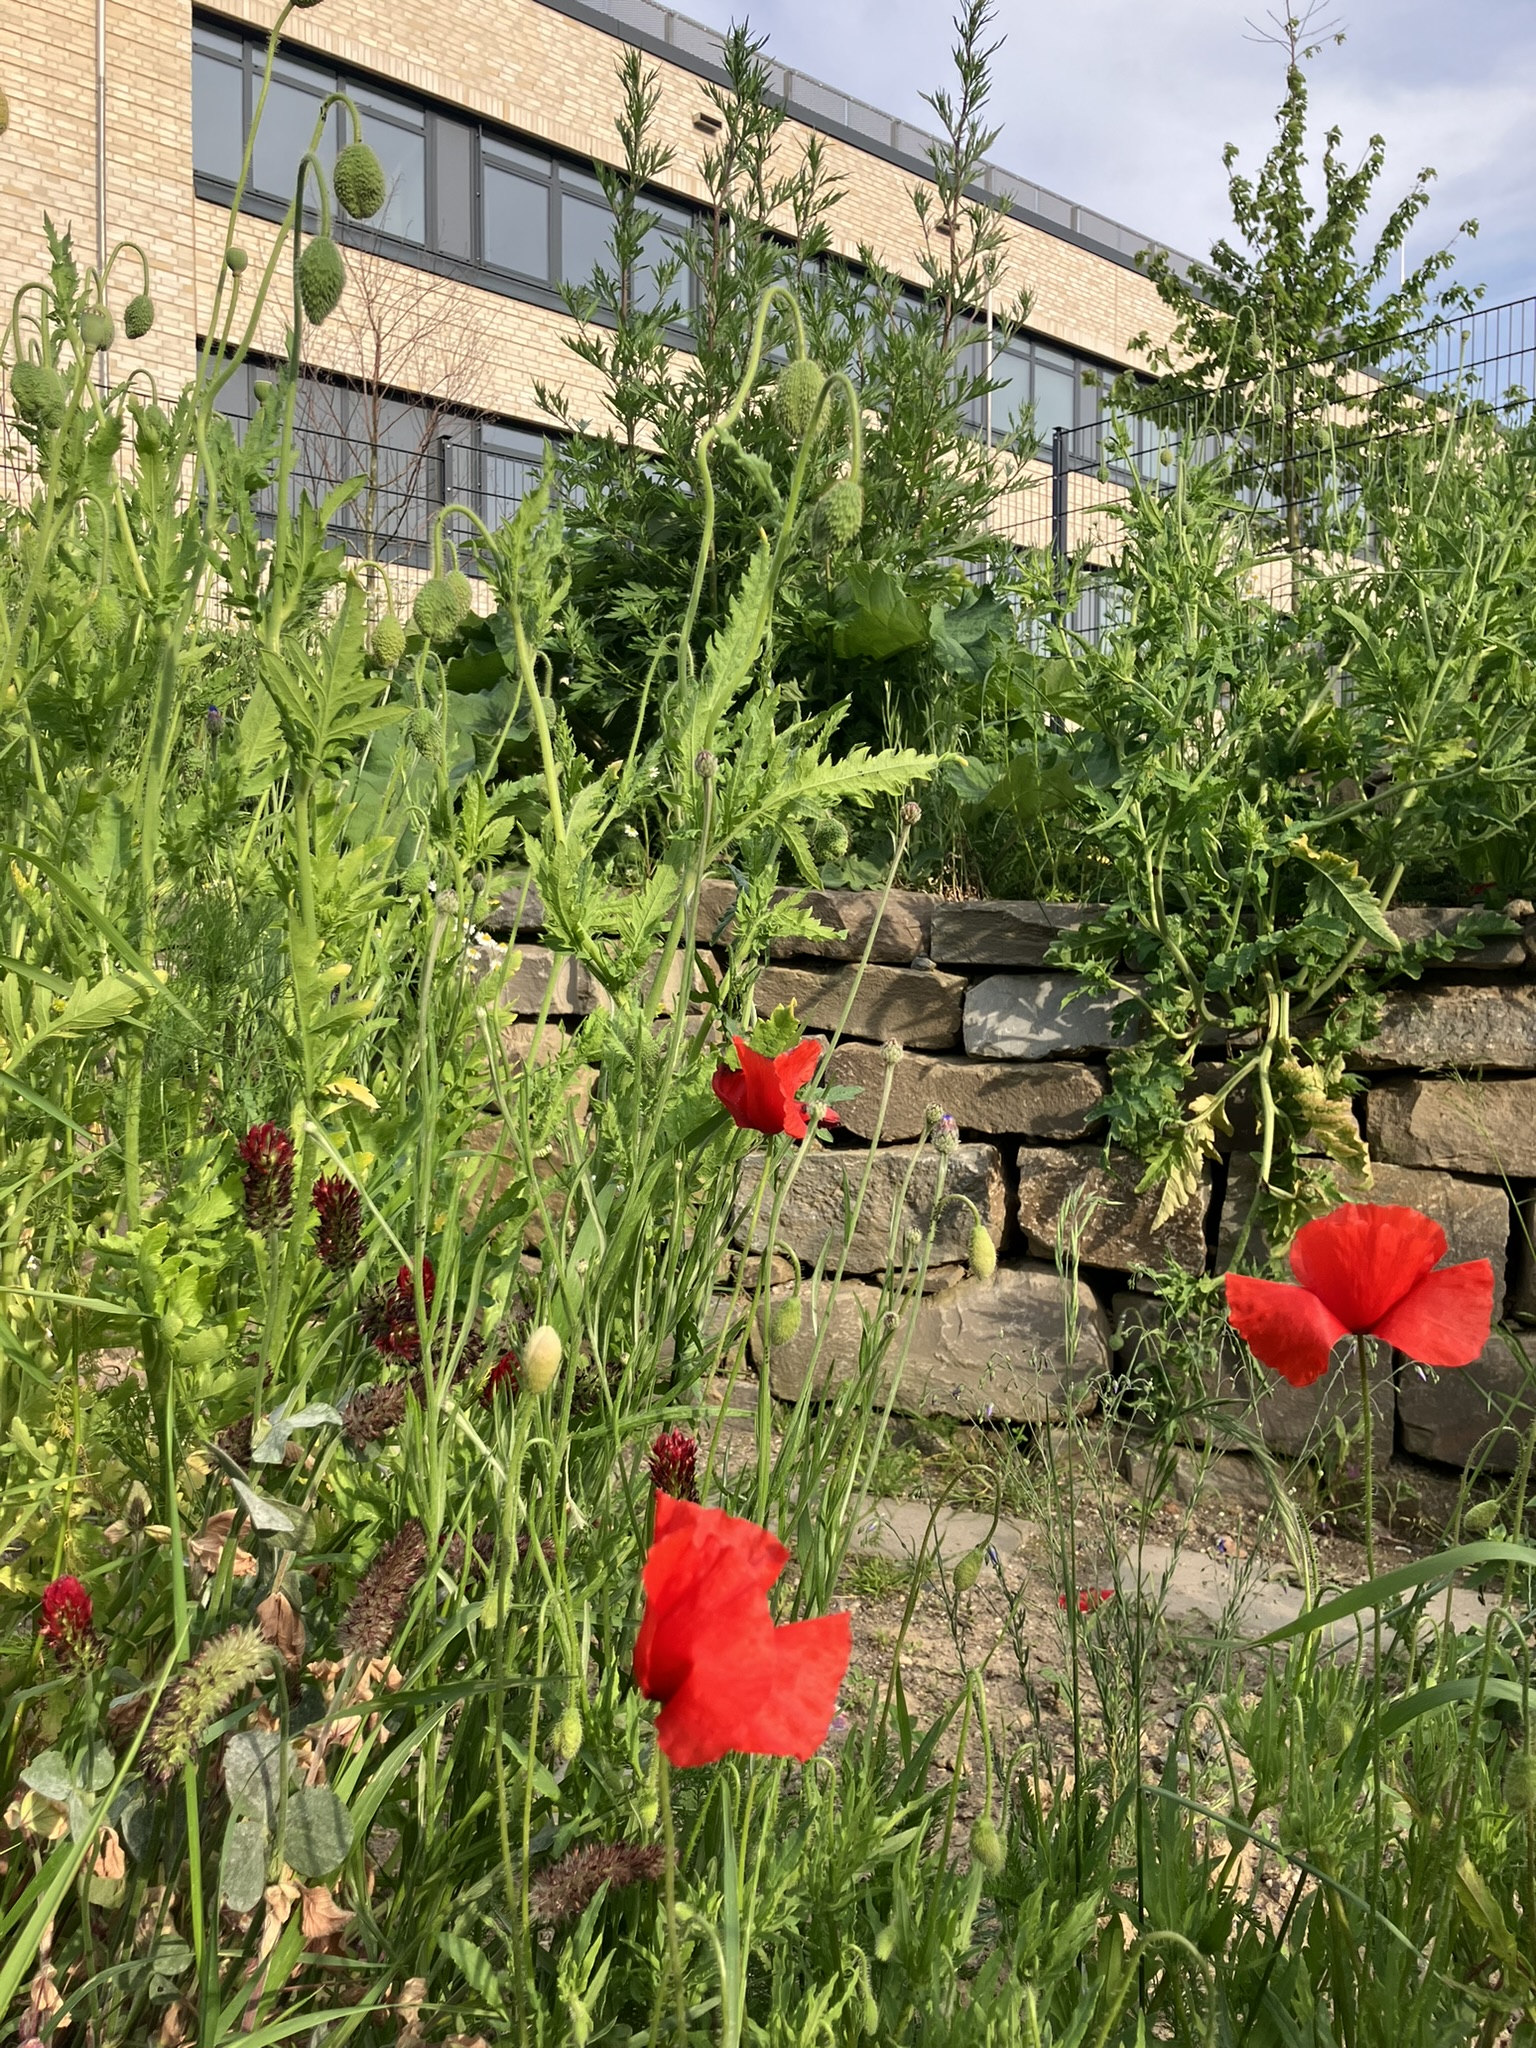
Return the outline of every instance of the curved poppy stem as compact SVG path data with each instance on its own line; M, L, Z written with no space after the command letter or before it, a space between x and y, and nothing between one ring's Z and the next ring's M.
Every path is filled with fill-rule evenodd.
M670 1768L664 1751L657 1749L658 1777L664 1848L664 1886L668 1971L673 1981L679 2048L687 2048L688 2039L686 2002L677 1931L677 1905L675 1887L675 1840L670 1785Z
M1364 1500L1364 1542L1367 1578L1374 1581L1376 1574L1374 1519L1373 1410L1370 1364L1369 1341L1365 1335L1356 1335L1356 1348L1362 1403L1362 1473Z

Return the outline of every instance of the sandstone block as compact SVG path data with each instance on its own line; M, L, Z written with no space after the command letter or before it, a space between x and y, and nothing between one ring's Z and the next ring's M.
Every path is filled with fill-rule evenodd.
M760 1014L793 1001L806 1029L829 1034L836 1028L851 989L857 985L845 1030L848 1037L879 1042L891 1041L911 1049L944 1050L956 1045L961 1035L966 986L963 978L929 969L870 966L860 978L856 966L772 967L759 974L754 994Z
M1518 1461L1522 1436L1536 1423L1536 1333L1496 1333L1479 1359L1465 1368L1437 1371L1407 1363L1399 1370L1398 1403L1404 1448L1415 1455L1462 1467L1476 1461L1499 1473L1513 1471Z
M1053 1256L1060 1213L1075 1188L1083 1190L1084 1203L1079 1222L1079 1259L1085 1264L1127 1271L1177 1265L1191 1272L1204 1271L1206 1256L1204 1225L1208 1185L1158 1229L1152 1228L1161 1197L1158 1190L1136 1193L1141 1170L1131 1154L1116 1149L1106 1166L1102 1149L1091 1146L1021 1147L1018 1154L1020 1227L1026 1234L1030 1251L1040 1256Z
M1536 936L1536 921L1527 920L1529 931L1487 941L1475 949L1458 948L1452 960L1443 964L1443 973L1463 969L1486 970L1518 970L1527 965L1529 937ZM1465 907L1416 906L1388 909L1385 922L1404 945L1416 943L1435 933L1452 934L1473 911Z
M1458 1079L1393 1081L1373 1087L1367 1101L1367 1129L1373 1158L1388 1162L1493 1177L1536 1178L1536 1079L1483 1081Z
M1090 1289L1079 1282L1077 1293L1077 1344L1070 1356L1066 1344L1067 1283L1049 1266L1000 1267L990 1282L972 1279L904 1308L900 1326L889 1335L876 1374L876 1394L903 1412L1039 1423L1087 1406L1108 1361L1108 1322ZM752 1357L759 1372L767 1364L774 1394L796 1400L809 1380L815 1396L823 1397L856 1376L862 1345L880 1343L881 1293L873 1286L846 1282L816 1302L807 1288L801 1329L790 1343L768 1346L761 1326L752 1331Z
M909 1140L921 1136L930 1104L947 1110L963 1130L993 1135L1033 1136L1066 1139L1083 1136L1101 1103L1105 1089L1102 1073L1078 1063L1062 1061L1030 1065L972 1060L962 1056L933 1057L910 1053L894 1067L882 1136L885 1141ZM829 1065L831 1082L864 1090L860 1098L837 1106L846 1128L858 1137L873 1136L885 1069L879 1048L845 1041L836 1050Z
M1536 986L1513 984L1460 984L1396 991L1387 997L1380 1033L1360 1047L1354 1061L1360 1068L1469 1069L1536 1070Z
M498 989L499 1008L523 1017L589 1014L605 1006L605 992L585 964L570 956L560 956L541 946L523 945L516 949L516 962Z
M543 930L544 908L538 890L531 884L514 880L492 896L484 907L479 922L481 929L497 935L516 933L531 935Z
M964 1001L964 1043L969 1056L990 1059L1037 1060L1056 1055L1106 1050L1125 1042L1113 1032L1111 1020L1121 998L1085 994L1080 977L1065 973L993 975L970 989Z
M938 902L932 912L931 956L937 964L1039 968L1045 966L1049 948L1060 935L1074 929L1097 914L1097 906L1017 900Z
M1516 1206L1516 1222L1511 1242L1511 1278L1506 1307L1509 1313L1523 1319L1536 1320L1536 1195L1526 1194Z
M774 1230L777 1250L787 1245L807 1270L822 1262L832 1271L840 1264L845 1236L849 1237L845 1271L870 1275L902 1262L907 1233L932 1234L928 1260L935 1265L966 1260L976 1218L971 1203L997 1243L1006 1221L1006 1201L1000 1154L989 1144L961 1144L948 1160L944 1195L935 1212L939 1158L933 1150L899 1145L877 1151L819 1149L805 1154L784 1198ZM744 1242L756 1202L755 1168L750 1161L744 1173L738 1242ZM775 1190L768 1189L758 1215L751 1249L766 1249Z
M826 940L786 939L774 942L770 954L775 959L802 958L854 961L862 959L879 904L879 892L851 890L785 890L777 892L777 901L793 895L801 897L805 911L838 936ZM892 890L876 929L870 957L871 963L909 965L917 956L930 954L929 935L934 898L921 892ZM700 898L699 938L728 944L737 892L734 883L711 878L704 883Z

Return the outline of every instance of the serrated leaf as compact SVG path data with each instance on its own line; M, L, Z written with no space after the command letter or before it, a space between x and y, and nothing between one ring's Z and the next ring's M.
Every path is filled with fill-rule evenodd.
M355 1831L352 1816L343 1802L329 1786L302 1787L289 1799L283 1853L296 1872L309 1881L318 1881L341 1866L352 1848Z
M472 1990L489 2004L499 2009L502 2002L494 1971L483 1950L467 1938L449 1931L439 1931L437 1938L440 1947Z
M1291 841L1291 851L1307 862L1312 871L1311 890L1315 901L1339 915L1360 934L1373 939L1386 950L1395 953L1401 951L1401 943L1386 920L1382 907L1354 861L1333 851L1313 847L1304 834Z
M230 1911L239 1914L253 1911L260 1902L265 1888L268 1850L268 1831L260 1821L233 1815L225 1832L219 1872L220 1901Z

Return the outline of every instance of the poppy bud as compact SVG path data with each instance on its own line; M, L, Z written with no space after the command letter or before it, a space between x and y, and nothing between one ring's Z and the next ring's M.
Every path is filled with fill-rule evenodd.
M274 391L274 386L269 379L254 379L251 388L253 397L258 405L266 403L272 396Z
M98 595L91 608L88 630L93 641L101 647L108 647L114 643L123 630L124 612L120 601L111 589L104 589Z
M558 1719L552 1740L552 1746L555 1756L562 1762L568 1763L575 1759L581 1748L583 1739L583 1723L579 1708L573 1703L567 1706Z
M895 1929L893 1923L887 1923L878 1931L874 1945L874 1953L877 1960L883 1963L890 1961L895 1951L896 1939Z
M406 648L406 637L403 627L392 612L388 612L376 624L372 638L372 650L375 660L388 669L395 667L403 656Z
M436 760L442 757L444 750L441 730L432 712L424 706L416 706L410 713L406 722L406 735L408 742L417 754L425 759Z
M1502 1507L1502 1496L1496 1496L1491 1499L1480 1502L1467 1510L1462 1519L1462 1526L1465 1531L1476 1536L1484 1535L1498 1518Z
M774 402L786 428L795 441L803 438L809 427L825 381L825 374L814 358L802 357L786 363L775 383Z
M81 337L85 347L94 352L102 352L110 348L115 337L115 325L109 312L102 308L96 308L82 314L80 322Z
M1006 1865L1006 1853L999 1832L990 1819L983 1815L976 1820L970 1831L969 1845L972 1856L990 1876L997 1877Z
M706 781L712 780L718 772L718 758L712 750L701 749L695 758L695 771L701 780Z
M1355 1737L1356 1729L1356 1720L1347 1707L1337 1703L1329 1712L1326 1718L1323 1733L1323 1742L1326 1753L1333 1757L1341 1756Z
M431 872L426 863L418 861L409 865L400 873L400 885L403 894L414 896L419 896L426 892L431 882Z
M233 245L226 250L224 261L229 271L236 276L243 274L248 265L248 255L245 249L237 245Z
M170 436L170 422L158 404L148 403L136 408L136 447L141 454L153 455L165 446Z
M8 98L4 90L0 88L0 136L4 135L9 125L10 114Z
M900 813L901 822L909 826L914 826L921 821L922 815L921 806L913 800L902 805Z
M521 1352L521 1378L524 1389L535 1396L545 1394L553 1384L559 1371L563 1354L561 1341L555 1330L546 1324L537 1326L530 1334Z
M68 406L68 394L62 378L50 367L27 360L16 362L11 373L11 393L14 410L21 420L34 427L55 430L62 425Z
M427 640L441 640L449 638L457 628L463 616L457 595L446 578L432 578L422 585L415 598L412 611L413 623Z
M330 237L322 235L314 238L305 245L298 262L298 291L303 312L312 324L319 325L333 312L344 291L346 272L340 251Z
M382 209L387 197L387 188L383 171L377 155L366 142L355 140L340 150L333 170L332 183L337 200L347 213L357 219L370 219Z
M973 1274L982 1281L990 1281L995 1274L997 1266L996 1248L986 1227L978 1221L972 1231L969 1244L968 1259Z
M847 546L857 537L864 520L864 497L862 486L851 478L844 478L830 486L817 503L818 523L823 539L832 549Z
M984 1552L978 1548L966 1554L953 1569L953 1584L957 1593L965 1593L971 1590L978 1581L984 1559Z
M129 340L137 341L145 336L151 329L154 319L154 308L152 300L147 292L138 294L129 300L124 310L124 331Z
M798 1295L791 1295L776 1303L771 1310L768 1322L768 1336L771 1344L783 1344L791 1342L799 1332L802 1320L802 1305Z
M1504 1786L1506 1804L1511 1812L1527 1816L1536 1815L1536 1750L1525 1748L1510 1757L1505 1773Z
M462 570L453 569L444 580L454 599L457 609L456 625L470 614L473 608L473 586L469 578Z
M848 852L849 836L846 825L835 816L830 815L812 826L810 837L813 856L819 862L828 862L841 859Z

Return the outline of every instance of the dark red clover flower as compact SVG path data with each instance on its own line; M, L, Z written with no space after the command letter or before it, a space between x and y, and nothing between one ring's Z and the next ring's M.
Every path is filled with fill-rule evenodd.
M658 1742L670 1762L680 1768L710 1764L730 1751L810 1759L827 1735L851 1650L851 1619L846 1612L775 1626L767 1598L790 1556L773 1534L748 1521L658 1493L653 1504L655 1533L642 1574L647 1603L634 1650L634 1679L645 1697L663 1703L657 1722Z
M697 1466L698 1443L692 1435L680 1428L660 1432L651 1445L647 1461L647 1468L654 1490L671 1498L698 1503Z
M505 1349L491 1367L481 1391L481 1403L489 1408L501 1394L515 1399L520 1390L519 1358L513 1349Z
M1229 1273L1225 1280L1230 1323L1258 1359L1298 1388L1310 1385L1326 1372L1334 1345L1349 1335L1374 1337L1425 1366L1460 1367L1477 1359L1489 1340L1494 1276L1486 1258L1440 1268L1448 1243L1441 1225L1409 1206L1347 1203L1301 1228L1288 1255L1296 1285Z
M51 1582L42 1592L39 1632L46 1645L62 1660L83 1658L91 1647L93 1606L90 1594L82 1582L74 1576L63 1576Z
M363 1254L361 1223L361 1198L358 1188L342 1174L317 1177L311 1192L311 1202L318 1218L314 1249L319 1261L332 1272L345 1272L355 1265Z
M378 1289L363 1303L359 1311L359 1323L364 1335L383 1356L413 1361L420 1356L421 1338L417 1324L413 1275L409 1264L401 1264L393 1286ZM430 1257L424 1255L422 1265L422 1291L425 1304L430 1310L435 1288L435 1273Z
M759 1053L740 1037L733 1038L738 1068L718 1067L712 1081L713 1091L739 1128L756 1130L766 1135L782 1134L797 1141L805 1137L809 1128L806 1107L796 1097L811 1079L824 1048L820 1041L808 1040L772 1058ZM831 1125L839 1121L835 1111L822 1107L816 1112L822 1124Z
M292 1216L294 1148L289 1134L271 1121L250 1127L238 1148L243 1173L245 1221L254 1229L267 1230L284 1226Z

